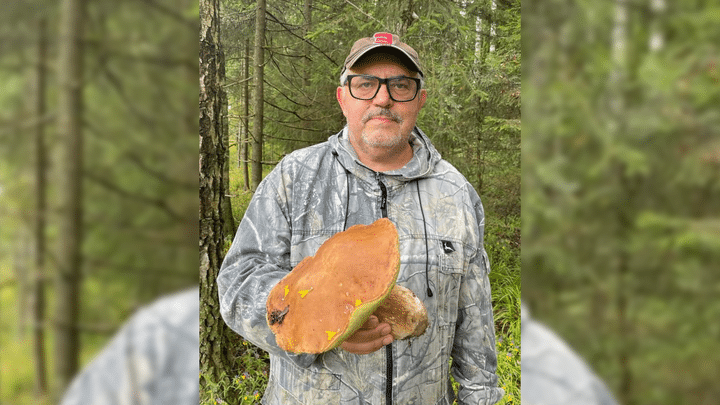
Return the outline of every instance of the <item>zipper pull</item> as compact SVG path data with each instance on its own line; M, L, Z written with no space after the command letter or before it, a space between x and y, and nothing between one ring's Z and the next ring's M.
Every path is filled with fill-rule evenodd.
M380 206L383 219L388 217L387 208L387 189L383 182L379 180L378 181L381 191L381 204Z

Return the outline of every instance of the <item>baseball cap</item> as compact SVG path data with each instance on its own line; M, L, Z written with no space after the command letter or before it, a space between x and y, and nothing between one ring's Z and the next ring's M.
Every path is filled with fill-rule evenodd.
M391 48L396 50L410 62L409 67L413 67L420 75L424 77L417 52L410 46L400 41L400 39L397 35L385 32L379 32L370 37L362 38L356 41L352 47L348 56L345 61L341 74L351 67L364 55L370 51L380 48Z

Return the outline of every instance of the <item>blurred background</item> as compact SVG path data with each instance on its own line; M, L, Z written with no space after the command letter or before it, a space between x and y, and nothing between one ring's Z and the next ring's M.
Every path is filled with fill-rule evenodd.
M522 233L522 298L536 317L560 333L599 373L622 404L714 404L720 396L720 325L720 272L720 122L720 7L717 2L664 0L597 2L555 0L523 2Z
M197 227L198 203L197 141L198 125L198 2L190 0L68 1L0 1L0 403L54 403L76 371L86 364L136 309L157 297L198 283Z
M720 48L720 5L710 1L668 0L593 2L536 0L523 3L522 233L523 297L536 317L553 327L590 362L623 404L714 404L720 395L719 302L720 226ZM87 363L135 309L162 294L197 284L197 191L198 3L190 0L94 0L77 9L60 10L67 1L0 1L0 341L0 403L52 403L50 392L60 392L75 370ZM463 77L458 82L438 81L432 85L463 90L473 75L439 59L432 62L442 78ZM487 60L502 75L483 77L500 95L514 68L498 58ZM239 30L252 3L228 9L229 24ZM81 15L83 38L81 50L67 36ZM467 124L451 117L458 99L447 92L442 104L457 127ZM451 7L471 4L480 17L495 3L456 1ZM448 150L465 148L462 138L446 137L438 142ZM491 203L494 197L484 197L489 209L514 213L517 206ZM289 149L279 142L267 152L273 162ZM371 26L347 17L326 24L355 23L357 31ZM334 33L316 27L319 43L329 43ZM495 202L508 193L498 172ZM482 168L465 162L471 178L481 179ZM442 17L441 8L430 8L430 26ZM350 17L350 1L333 7ZM238 37L233 55L240 58L244 48ZM512 120L501 128L512 135L516 125ZM81 81L75 79L74 66L83 66ZM514 4L498 2L502 14ZM486 122L488 128L499 127L503 122ZM77 104L78 87L85 100ZM239 76L239 60L231 73Z

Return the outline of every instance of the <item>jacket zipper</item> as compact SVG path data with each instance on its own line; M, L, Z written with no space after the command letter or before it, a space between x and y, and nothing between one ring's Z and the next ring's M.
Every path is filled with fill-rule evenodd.
M386 390L385 394L386 398L386 405L392 405L393 366L393 361L392 344L386 346ZM378 182L381 192L381 200L380 205L382 217L387 218L388 217L387 208L387 189L385 185L378 176Z
M387 207L387 189L386 187L382 181L378 179L378 181L381 191L381 204L380 206L383 219L384 218L388 218Z

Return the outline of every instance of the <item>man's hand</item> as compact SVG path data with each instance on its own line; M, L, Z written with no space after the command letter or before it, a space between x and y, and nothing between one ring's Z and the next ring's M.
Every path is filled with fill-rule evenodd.
M386 323L379 323L378 319L375 315L371 315L364 325L342 343L341 348L351 353L358 354L369 354L392 342L393 338L390 325Z

